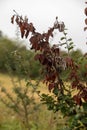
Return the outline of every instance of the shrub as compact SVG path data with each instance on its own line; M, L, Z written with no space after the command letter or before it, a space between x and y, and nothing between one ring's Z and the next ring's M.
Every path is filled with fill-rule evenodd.
M25 16L25 19L24 19L15 12L15 15L11 18L11 22L14 23L14 18L16 22L20 29L22 39L25 36L27 39L31 31L32 34L29 39L31 44L31 49L33 49L36 51L40 51L40 53L35 55L36 60L39 60L44 69L43 70L45 78L44 82L48 85L48 88L51 93L52 91L53 97L52 95L42 94L41 97L41 101L45 104L47 105L48 109L54 111L54 112L61 111L64 117L68 117L68 121L67 123L68 125L63 129L70 129L68 130L77 129L86 129L87 125L87 114L86 110L87 106L87 84L83 84L85 83L81 82L80 77L78 74L79 69L79 65L74 61L70 55L70 52L73 48L73 43L71 38L68 39L67 37L67 33L66 33L64 24L63 21L61 25L60 25L57 20L58 20L56 16L56 21L53 27L50 28L46 33L42 33L36 32L36 30L32 23L28 23L28 20ZM58 44L58 46L54 45L51 47L50 48L49 38L52 37L53 37L53 32L56 28L57 29L64 34L64 37L61 38L62 41L64 40L64 42L60 42L60 44ZM69 86L67 87L62 78L61 77L61 71L62 73L65 69L69 69L69 80L71 81ZM65 59L62 58L60 54L60 50L59 46L61 46L62 46L64 45L68 52L68 56L65 57ZM73 96L72 92L73 90L77 90L77 91ZM86 22L87 25L87 19L85 22Z

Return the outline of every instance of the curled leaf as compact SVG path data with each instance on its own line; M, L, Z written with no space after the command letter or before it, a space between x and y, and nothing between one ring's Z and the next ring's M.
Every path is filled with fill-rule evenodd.
M15 15L14 14L11 18L11 23L14 24L14 19Z
M15 20L18 25L19 23L19 17L17 15Z
M84 12L87 17L87 8L85 8Z
M27 38L29 34L29 30L27 30L25 36Z
M48 87L48 88L51 93L51 90L55 87L54 83L50 83Z
M85 24L87 25L87 17L85 20Z
M87 29L87 27L84 27L84 31L86 31Z
M79 94L75 95L73 97L74 101L75 99L76 104L81 106L82 105L82 101L80 96L79 95Z
M21 34L22 39L23 38L25 34L25 31L24 26L21 26L20 28Z

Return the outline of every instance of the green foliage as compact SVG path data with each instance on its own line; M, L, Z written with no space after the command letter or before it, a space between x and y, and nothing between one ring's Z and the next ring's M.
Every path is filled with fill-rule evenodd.
M9 69L11 70L14 75L19 75L17 76L25 77L29 78L30 77L34 79L40 77L40 69L41 67L38 61L35 61L34 58L35 53L33 51L27 50L26 49L24 46L21 46L19 45L23 43L18 43L11 40L7 38L2 37L0 40L0 72L8 73Z
M63 34L64 36L60 38L60 46L64 46L68 53L69 56L70 51L74 48L74 44L71 38L68 38L68 33L66 33L66 29L67 30L66 28L63 32Z
M16 47L14 43L10 40L5 38L1 38L0 41L0 71L5 72L6 70L5 63L6 65L7 59L8 54L9 54L16 49Z
M61 111L61 115L63 115L63 119L64 119L66 123L65 124L67 125L63 125L61 129L62 130L75 130L73 129L78 130L86 130L87 124L87 103L83 103L83 105L82 105L83 107L81 107L75 104L72 98L71 97L70 92L69 94L61 95L60 92L56 91L58 92L56 93L55 94L56 90L53 90L53 92L55 96L51 95L51 96L46 94L42 94L41 101L45 104L47 105L47 109L50 111L54 111L52 112L56 113L60 111ZM58 100L55 99L58 98ZM67 120L66 118L67 116ZM60 96L57 96L58 95Z

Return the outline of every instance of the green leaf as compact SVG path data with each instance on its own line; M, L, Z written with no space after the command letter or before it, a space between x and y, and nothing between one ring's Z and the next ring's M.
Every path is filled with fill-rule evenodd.
M66 44L66 42L62 43L61 42L61 46Z
M83 117L85 118L81 119L81 122L85 125L87 125L87 117Z
M70 38L66 41L72 41L72 39Z
M64 32L65 37L66 35L68 34Z
M84 111L87 111L87 103L83 103L83 107Z
M57 97L58 93L58 88L56 86L53 90L53 92Z
M73 46L72 46L67 49L69 50L73 49Z
M71 45L75 43L71 42L68 44Z
M66 37L61 37L61 41L62 40L66 39Z

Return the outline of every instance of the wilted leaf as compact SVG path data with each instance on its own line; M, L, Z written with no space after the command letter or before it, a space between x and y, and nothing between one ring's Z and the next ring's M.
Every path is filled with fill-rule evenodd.
M84 12L87 17L87 8L85 8Z
M22 39L23 38L25 34L25 29L22 25L20 28L21 34Z
M15 20L18 25L19 23L19 17L17 15Z
M35 33L35 29L32 22L31 24L30 22L29 27L29 31L32 31L30 32Z
M85 20L85 24L87 25L87 17Z
M50 83L48 87L49 91L51 92L51 91L54 87L54 83Z
M65 58L67 59L65 59L67 67L73 67L73 62L72 58L68 57Z
M81 106L82 104L81 96L80 98L78 94L73 97L76 103L76 104Z
M47 42L48 41L50 36L53 37L53 32L54 28L50 28L46 34L45 34Z
M76 88L78 84L76 81L73 81L71 85L72 85L72 89Z
M15 15L14 14L11 18L11 23L14 24L14 19Z
M87 29L87 27L84 27L84 31L86 31Z
M29 30L27 30L25 36L27 38L29 34Z

